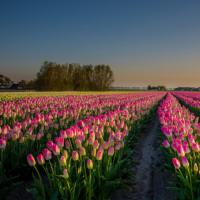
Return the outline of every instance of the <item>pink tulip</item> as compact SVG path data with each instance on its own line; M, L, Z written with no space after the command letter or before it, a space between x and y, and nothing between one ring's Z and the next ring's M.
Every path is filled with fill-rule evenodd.
M113 156L114 154L114 147L110 147L108 150L108 156Z
M192 144L192 150L195 152L199 152L200 150L199 144L195 142L193 143Z
M75 142L77 148L79 148L83 145L82 144L80 139L76 139Z
M44 157L42 153L40 153L37 157L38 164L43 165L45 162Z
M77 151L73 151L72 154L72 158L75 162L76 161L79 159L79 155Z
M182 145L178 145L177 150L177 152L180 157L184 157L185 155L185 153Z
M67 131L66 129L67 135L68 138L73 138L74 137L74 133L72 129L68 129Z
M66 160L65 156L61 156L60 161L60 165L62 166L66 166Z
M44 149L43 149L42 153L46 160L50 160L52 158L52 154L51 151L50 151L46 148Z
M67 138L67 134L65 130L61 130L60 133L60 137L65 138Z
M64 145L64 138L60 137L55 137L55 139L54 139L56 144L60 147L63 147Z
M164 140L162 144L165 148L169 148L170 146L170 145L168 141L169 140Z
M103 154L103 149L101 148L97 151L96 158L98 160L102 160Z
M34 158L32 154L29 154L27 157L27 161L30 167L31 166L35 166L36 164L35 158Z
M66 149L70 149L71 148L71 144L67 139L65 142L65 147Z
M3 135L7 135L10 127L8 125L4 125L2 128L2 133Z
M187 158L186 157L182 157L182 165L187 168L188 166L189 168L189 163Z
M79 150L79 152L81 156L85 156L86 155L86 151L84 147L80 147Z
M47 148L51 150L52 150L54 144L52 140L49 140L46 144Z
M68 178L69 178L68 170L65 168L63 171L63 177L67 179Z
M118 151L122 148L123 145L119 142L115 145L115 150Z
M109 142L108 141L104 141L102 145L103 149L106 150L109 148Z
M6 140L2 138L0 138L0 149L4 150L6 147Z
M186 153L190 153L190 151L187 141L184 141L183 144L183 148L185 152Z
M60 154L60 149L58 145L57 144L53 144L52 149L54 155L56 155L56 156Z
M175 168L178 169L179 169L181 165L179 160L176 158L172 158L172 162Z
M99 144L98 140L95 140L93 144L93 148L98 149L99 148Z

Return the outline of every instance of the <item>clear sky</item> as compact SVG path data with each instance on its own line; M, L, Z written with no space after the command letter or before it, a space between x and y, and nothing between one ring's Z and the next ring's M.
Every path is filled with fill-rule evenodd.
M145 86L149 84L164 84L170 87L181 85L194 86L200 86L200 0L90 0L77 0L71 1L63 0L0 0L0 73L8 76L15 81L22 79L29 80L34 78L42 63L46 60L61 63L72 62L84 64L96 64L103 63L112 65L115 75L115 85L130 86Z

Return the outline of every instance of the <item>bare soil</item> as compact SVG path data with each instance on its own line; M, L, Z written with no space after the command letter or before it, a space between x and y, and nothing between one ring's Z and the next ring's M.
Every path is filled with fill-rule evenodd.
M30 188L30 184L31 185L28 181L27 183L24 183L20 185L10 192L11 193L7 196L8 197L3 199L10 200L33 200L31 193L27 192L27 188Z
M159 123L157 119L148 126L145 131L141 134L135 147L135 151L133 157L133 169L129 169L133 172L131 177L127 177L131 183L128 187L124 187L116 191L113 195L111 199L116 200L171 200L175 200L176 198L174 193L168 189L169 185L169 182L173 181L173 178L169 172L164 169L164 159L160 147L161 142L159 138Z

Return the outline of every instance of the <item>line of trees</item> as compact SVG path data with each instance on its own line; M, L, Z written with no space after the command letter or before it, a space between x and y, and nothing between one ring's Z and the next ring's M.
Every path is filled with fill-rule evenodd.
M165 91L167 90L165 86L160 85L158 86L154 86L148 85L147 90L152 90Z
M0 87L7 87L11 85L12 83L11 79L6 76L5 76L1 74L0 75Z
M68 64L59 64L52 62L45 61L41 67L40 71L37 73L37 77L35 81L35 88L39 90L49 90L53 91L57 90L61 91L68 90L76 90L80 91L97 90L108 90L113 82L114 81L114 77L113 72L110 66L102 64L103 65L97 65L93 66L93 65Z

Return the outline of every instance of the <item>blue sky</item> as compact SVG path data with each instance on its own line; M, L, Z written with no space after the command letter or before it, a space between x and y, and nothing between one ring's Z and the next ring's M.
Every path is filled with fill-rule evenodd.
M200 1L196 0L104 0L83 1L38 0L0 0L0 72L10 77L14 80L26 79L27 80L34 78L42 63L46 60L60 63L73 62L84 64L96 64L103 63L112 65L115 75L115 85L144 86L150 84L164 84L170 87L179 85L200 86L199 76L200 72Z

